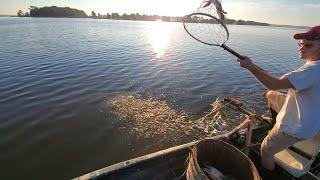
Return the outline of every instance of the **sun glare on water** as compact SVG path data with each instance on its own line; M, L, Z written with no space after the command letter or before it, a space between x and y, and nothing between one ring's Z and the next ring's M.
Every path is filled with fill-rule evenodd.
M168 46L172 29L168 23L161 21L163 20L158 20L156 21L151 23L149 27L148 28L150 42L153 47L154 51L156 54L157 58L159 58L165 54L165 51Z

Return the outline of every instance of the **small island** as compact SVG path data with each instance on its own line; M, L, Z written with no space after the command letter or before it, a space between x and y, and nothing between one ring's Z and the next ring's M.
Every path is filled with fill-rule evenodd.
M82 10L66 7L59 7L55 6L47 7L43 7L39 8L35 6L30 6L29 10L30 11L25 13L21 10L18 11L17 14L18 17L56 17L79 18L85 18L104 19L125 20L148 21L155 21L160 20L168 22L181 22L183 17L177 16L166 16L152 15L148 15L136 13L128 14L124 13L121 15L118 13L108 13L105 15L103 15L99 13L97 14L93 11L92 11L90 16L89 16ZM224 23L228 24L241 25L250 25L267 26L271 26L269 25L271 24L252 21L225 19Z
M55 6L47 7L43 7L39 8L35 6L30 6L29 10L31 11L24 13L20 9L17 13L18 17L24 17L28 16L33 17L59 17L78 18L84 18L88 17L86 13L84 11L72 8L66 7L59 7Z

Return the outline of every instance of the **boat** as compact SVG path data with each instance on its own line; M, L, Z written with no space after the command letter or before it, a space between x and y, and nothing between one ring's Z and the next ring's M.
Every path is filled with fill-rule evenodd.
M227 105L243 113L248 117L245 120L232 130L227 133L205 139L208 140L217 140L225 142L235 147L245 153L258 169L260 177L264 180L269 179L290 180L294 179L301 180L320 180L318 176L320 171L320 160L319 153L320 141L315 143L311 139L304 142L300 142L276 154L276 167L272 174L266 174L260 163L260 144L269 131L273 126L272 120L258 115L253 111L243 106L243 103L236 99L232 98L226 98L222 101ZM73 180L96 179L101 180L105 179L112 180L126 179L130 180L145 179L163 180L168 179L186 179L185 173L188 163L188 158L191 151L201 140L170 148L118 163L83 175L75 178ZM313 147L317 150L314 155L307 150ZM295 159L299 162L294 162Z

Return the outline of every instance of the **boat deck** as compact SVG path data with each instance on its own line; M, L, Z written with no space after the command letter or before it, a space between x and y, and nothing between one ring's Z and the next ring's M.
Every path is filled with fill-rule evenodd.
M97 179L101 180L105 179L112 180L132 180L145 179L162 180L167 179L182 180L186 179L184 175L187 165L187 160L190 152L190 148L196 144L196 142L190 142L192 143L185 144L150 154L123 162L86 174L74 179ZM273 175L267 177L263 169L260 164L259 146L251 148L249 156L257 168L261 177L265 180L272 180L276 179L287 180L295 179L279 167L271 174ZM212 138L212 139L223 140L227 141L235 146L240 149L244 147L243 144L239 144L237 141L237 137L228 138L224 135L220 135ZM253 141L259 140L267 129L263 127L253 131ZM309 173L297 179L301 180L320 180L320 179L313 174Z

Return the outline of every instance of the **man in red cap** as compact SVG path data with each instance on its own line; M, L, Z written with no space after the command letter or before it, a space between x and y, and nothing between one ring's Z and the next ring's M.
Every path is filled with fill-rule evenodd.
M243 59L238 59L240 66L250 71L256 78L259 81L270 90L266 95L270 106L278 112L275 125L263 141L261 147L261 162L264 167L269 170L273 170L275 166L274 157L275 154L301 140L313 138L316 134L320 132L320 48L320 26L311 27L306 33L299 33L294 35L294 39L298 40L300 54L300 58L306 61L306 62L303 66L296 70L288 73L279 78L273 76L264 71L255 64L247 57ZM274 90L288 89L287 95L282 95L278 92Z

